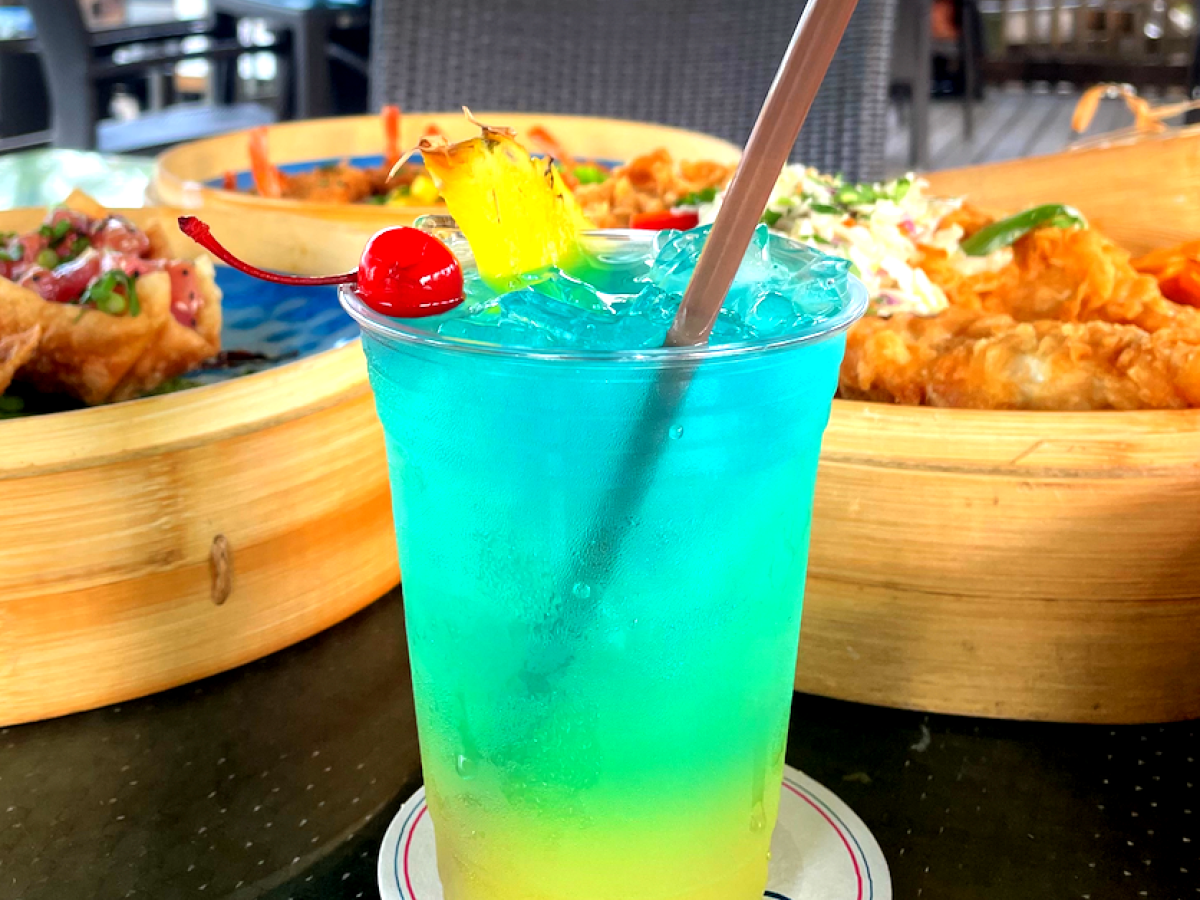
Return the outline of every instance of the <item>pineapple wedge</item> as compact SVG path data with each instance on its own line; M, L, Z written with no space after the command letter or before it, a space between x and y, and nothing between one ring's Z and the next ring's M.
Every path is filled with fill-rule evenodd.
M453 217L470 244L481 277L494 288L504 290L527 282L551 266L564 266L576 255L580 233L591 226L551 160L534 159L515 139L513 129L484 126L467 115L481 130L481 136L452 144L437 136L423 139L418 148Z

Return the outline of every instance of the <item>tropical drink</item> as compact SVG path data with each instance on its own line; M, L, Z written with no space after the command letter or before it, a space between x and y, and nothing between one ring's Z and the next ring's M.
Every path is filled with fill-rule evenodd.
M841 262L759 230L707 346L681 349L662 346L708 232L583 233L571 196L504 133L486 133L481 141L427 150L425 157L464 233L442 232L464 265L463 303L434 317L404 320L377 313L351 288L342 300L360 323L390 464L422 760L447 900L756 900L762 896L779 795L798 639L816 463L848 327L866 303Z
M862 306L840 263L763 234L728 301L712 346L693 351L660 348L704 233L691 232L639 241L601 240L584 279L558 270L534 286L498 295L467 269L465 302L452 313L416 323L377 317L348 291L345 302L362 323L370 376L387 439L424 774L445 895L450 900L755 900L764 890L770 838L777 810L795 665L816 462L842 352L841 332ZM652 469L636 507L596 528L608 502L639 466ZM667 397L669 408L640 455L630 455L631 429L646 421L646 397Z

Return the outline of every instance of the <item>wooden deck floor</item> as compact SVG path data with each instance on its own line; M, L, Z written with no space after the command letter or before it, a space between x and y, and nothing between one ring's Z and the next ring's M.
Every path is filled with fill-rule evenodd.
M1020 88L990 87L985 99L975 105L975 127L972 139L965 138L962 100L957 98L935 100L930 106L930 171L1058 152L1065 149L1072 138L1070 122L1079 94L1075 93L1034 92ZM889 132L887 148L887 172L894 177L909 170L909 136L904 109L893 105L889 113ZM1133 119L1122 101L1105 99L1102 103L1088 134L1096 134L1132 125Z

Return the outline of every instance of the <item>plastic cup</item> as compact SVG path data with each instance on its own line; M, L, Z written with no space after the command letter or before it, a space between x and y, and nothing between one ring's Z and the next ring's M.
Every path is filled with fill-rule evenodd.
M375 314L347 289L342 302L360 323L390 467L421 753L446 900L761 900L778 803L795 669L817 459L844 348L844 331L865 307L865 292L855 281L845 310L821 329L770 343L621 352L528 351L454 341ZM643 418L646 396L676 383L681 397L643 460L629 459L630 429ZM637 464L654 467L639 502L609 535L595 533L597 512ZM579 560L610 553L601 578Z

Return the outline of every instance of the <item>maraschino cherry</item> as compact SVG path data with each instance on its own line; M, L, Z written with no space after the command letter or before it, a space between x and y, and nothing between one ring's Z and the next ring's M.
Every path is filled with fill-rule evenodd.
M183 216L178 219L180 229L197 243L234 268L260 279L281 284L306 285L354 284L356 293L368 307L384 315L400 318L412 318L440 314L454 307L463 301L463 275L458 260L446 246L430 234L411 227L391 227L380 231L371 238L364 248L357 271L338 275L309 277L281 274L260 269L238 259L213 237L208 225L193 216Z

